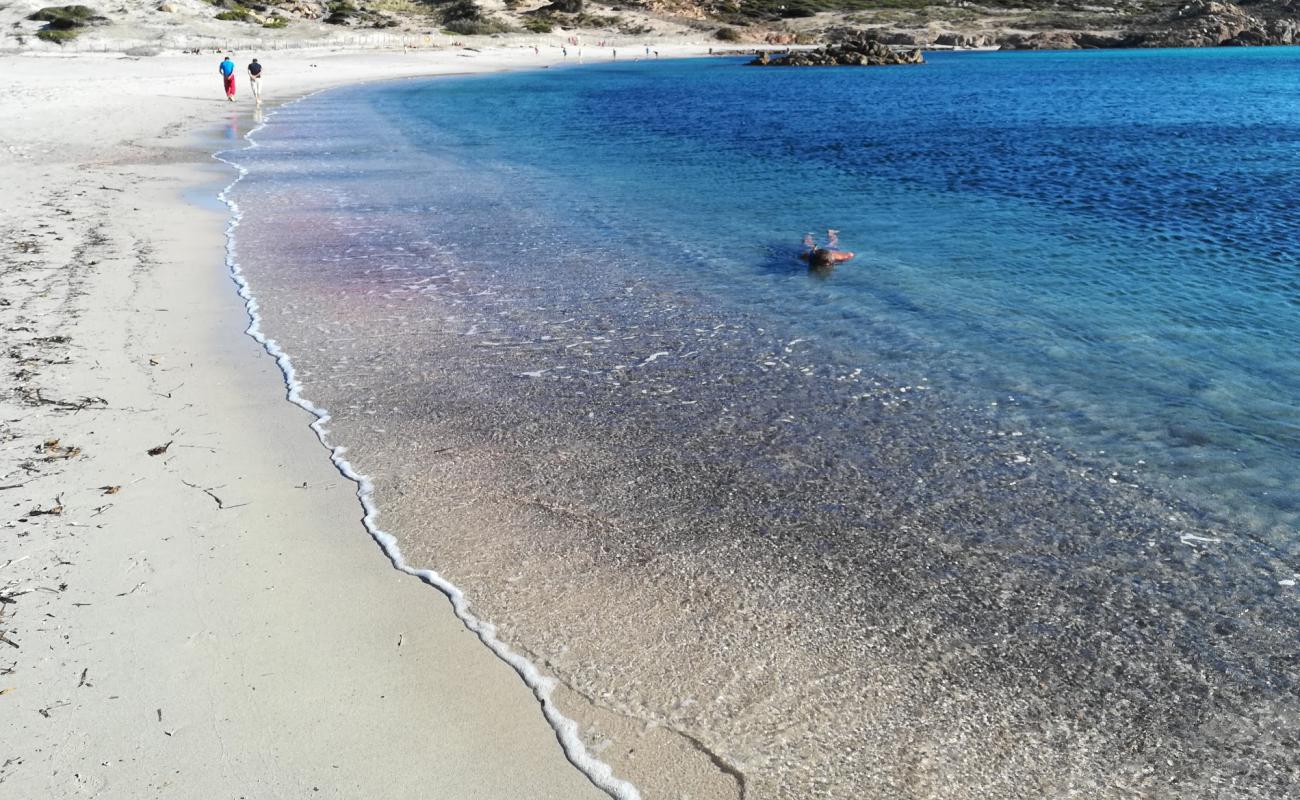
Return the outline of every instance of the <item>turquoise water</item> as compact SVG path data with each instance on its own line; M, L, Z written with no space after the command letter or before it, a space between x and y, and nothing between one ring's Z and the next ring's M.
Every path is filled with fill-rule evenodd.
M729 62L611 65L391 88L371 102L421 150L456 153L459 162L510 184L513 203L540 206L585 230L586 242L626 248L653 264L645 277L671 285L685 281L712 300L768 313L905 375L938 379L976 405L1015 397L1035 422L1083 450L1107 450L1116 464L1141 465L1287 540L1300 519L1300 265L1293 246L1300 238L1300 50L1286 48L1245 52L1133 51L1080 54L935 54L925 70L756 74ZM803 232L835 228L860 258L824 283L806 282L790 255ZM500 247L528 247L505 234Z
M377 501L406 552L451 577L512 642L601 708L687 737L758 797L1279 796L1300 776L1291 720L1300 710L1295 579L1300 568L1300 206L1300 49L932 54L924 68L749 71L734 60L597 64L495 76L399 82L330 92L281 109L245 153L237 250L273 335L293 357L307 396L333 411L333 436L376 481ZM858 257L829 274L811 275L797 258L801 237L831 228Z

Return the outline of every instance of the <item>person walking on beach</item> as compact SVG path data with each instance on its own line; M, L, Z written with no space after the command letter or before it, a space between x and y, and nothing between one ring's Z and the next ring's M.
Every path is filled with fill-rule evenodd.
M253 58L247 69L249 78L250 88L255 100L256 104L260 105L262 101L260 80L262 72L262 67L257 58Z
M236 89L235 76L234 74L236 67L229 53L219 65L219 71L222 76L223 84L229 102L234 102Z

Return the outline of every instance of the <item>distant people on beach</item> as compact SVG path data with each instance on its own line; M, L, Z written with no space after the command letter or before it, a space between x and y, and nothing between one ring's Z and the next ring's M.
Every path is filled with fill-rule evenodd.
M805 234L803 245L807 250L800 254L799 258L808 263L810 271L822 273L831 271L836 265L854 259L855 253L840 250L838 246L838 231L832 229L827 231L828 239L826 247L820 247L816 245L812 233Z
M234 103L236 90L235 73L236 66L232 58L232 54L227 54L219 66L219 72L222 77L224 90L229 101Z
M260 105L262 101L261 85L262 67L257 58L253 58L247 69L251 91L254 97L256 104Z

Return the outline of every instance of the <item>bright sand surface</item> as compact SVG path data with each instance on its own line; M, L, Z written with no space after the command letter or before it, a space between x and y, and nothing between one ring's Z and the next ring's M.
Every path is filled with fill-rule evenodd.
M2 525L0 535L0 797L320 797L577 798L605 796L568 760L528 686L456 619L444 596L395 569L362 527L355 485L338 474L309 425L313 417L286 401L282 374L261 346L243 333L249 320L223 263L227 211L213 199L234 174L210 158L224 127L245 133L254 126L243 68L251 54L239 52L240 102L224 102L212 54L132 59L114 56L2 57L5 86L0 91L0 325L7 378L0 424ZM560 54L515 48L480 52L457 50L347 54L297 52L266 59L266 105L329 85L382 78L542 66Z

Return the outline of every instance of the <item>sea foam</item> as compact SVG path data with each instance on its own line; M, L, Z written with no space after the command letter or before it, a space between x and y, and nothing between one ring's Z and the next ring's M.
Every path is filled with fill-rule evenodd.
M213 158L230 166L238 174L217 196L231 212L226 228L225 263L240 298L244 301L249 320L245 333L261 345L275 361L282 374L287 390L286 399L316 417L310 426L339 473L356 485L356 494L363 512L362 524L396 569L416 577L443 593L451 602L456 616L499 658L511 667L523 680L540 703L546 720L555 733L568 760L596 786L618 800L640 800L640 794L634 785L615 776L611 767L595 757L582 741L578 725L561 713L552 698L558 682L541 672L531 661L513 650L497 637L495 626L474 614L463 591L434 570L414 567L407 562L394 536L380 528L372 480L355 469L345 456L347 448L330 442L328 427L330 413L304 396L289 354L262 330L258 302L239 264L236 234L243 215L232 195L234 188L250 173L246 167L224 156L259 147L253 136L268 124L265 120L243 136L246 147L234 151L224 150L213 154ZM285 104L297 103L320 92L313 92ZM274 116L274 111L265 115L267 120Z

